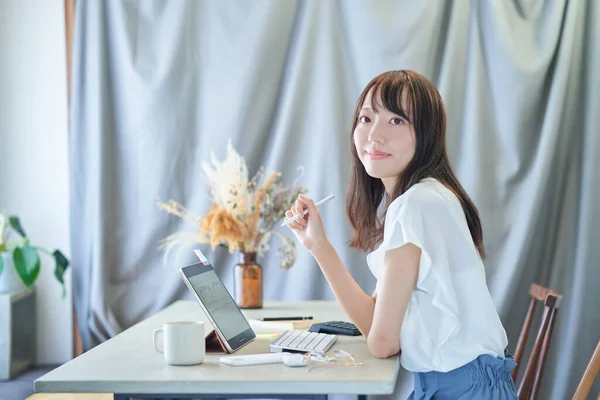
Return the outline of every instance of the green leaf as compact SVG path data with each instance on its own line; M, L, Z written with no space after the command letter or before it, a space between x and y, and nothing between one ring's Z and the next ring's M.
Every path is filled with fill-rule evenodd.
M53 256L55 260L55 269L54 274L57 279L60 283L64 285L64 274L69 264L69 262L65 256L58 250L53 251Z
M9 221L12 228L23 237L27 237L21 225L20 220L17 216L10 216Z
M26 244L25 246L16 248L13 254L13 258L16 270L18 274L27 288L31 288L35 282L40 272L40 259L36 249Z
M3 258L1 252L0 255L0 275L1 275L4 268L4 263Z

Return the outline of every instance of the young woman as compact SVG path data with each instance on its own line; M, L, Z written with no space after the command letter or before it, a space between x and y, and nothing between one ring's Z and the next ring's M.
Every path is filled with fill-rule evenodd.
M354 233L349 246L367 252L367 264L378 281L372 297L364 292L348 272L326 236L320 215L312 199L301 195L285 217L292 218L308 209L308 215L289 226L301 243L315 258L343 309L366 338L370 352L376 357L385 358L400 353L401 365L414 374L415 388L409 399L516 399L515 386L509 373L516 365L506 350L508 340L487 287L483 261L485 254L481 224L477 209L458 181L451 167L445 146L446 117L442 98L433 84L417 72L404 70L382 73L369 83L359 98L354 116L351 140L352 167L346 209Z

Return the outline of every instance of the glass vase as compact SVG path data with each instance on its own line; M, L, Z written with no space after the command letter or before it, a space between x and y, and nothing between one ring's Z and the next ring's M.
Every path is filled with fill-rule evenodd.
M262 266L256 262L256 252L239 252L240 262L234 266L234 298L238 306L243 309L257 309L263 307L263 275Z

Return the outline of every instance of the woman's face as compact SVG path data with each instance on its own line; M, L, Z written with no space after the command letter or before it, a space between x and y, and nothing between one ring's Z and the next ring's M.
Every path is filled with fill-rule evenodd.
M357 153L366 171L371 177L381 179L387 192L391 192L399 176L414 156L416 145L416 140L413 125L398 115L389 111L378 101L377 106L378 112L374 112L372 90L367 95L360 111L359 118L353 134L353 138ZM402 101L402 110L408 110L406 99L404 90Z

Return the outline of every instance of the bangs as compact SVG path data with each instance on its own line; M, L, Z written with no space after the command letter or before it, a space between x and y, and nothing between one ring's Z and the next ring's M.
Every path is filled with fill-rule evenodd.
M412 124L412 112L413 100L407 77L403 72L398 71L385 74L376 78L369 89L365 92L372 90L372 105L374 112L378 113L382 107L390 112L398 115ZM402 101L405 96L407 110L402 106Z

